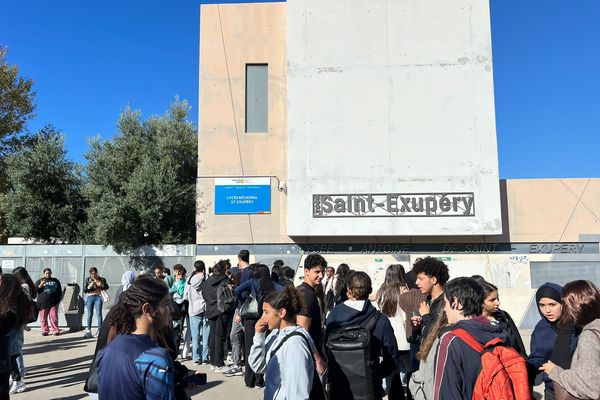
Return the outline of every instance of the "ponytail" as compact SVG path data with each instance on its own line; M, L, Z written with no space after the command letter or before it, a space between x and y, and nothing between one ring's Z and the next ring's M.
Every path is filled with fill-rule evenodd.
M302 304L302 299L297 289L292 286L286 286L283 291L276 292L272 292L265 297L264 302L268 304L275 309L278 310L282 308L286 310L286 315L284 319L288 321L294 321L297 314L301 311L303 303Z

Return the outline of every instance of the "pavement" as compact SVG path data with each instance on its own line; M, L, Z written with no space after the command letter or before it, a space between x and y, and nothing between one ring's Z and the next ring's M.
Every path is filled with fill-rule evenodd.
M25 332L24 356L27 373L25 380L28 389L22 393L11 395L11 399L18 400L68 400L87 399L88 397L83 388L93 357L96 339L83 339L84 332L64 333L59 336L41 336L38 329L33 329L29 332ZM245 387L243 376L227 377L220 373L214 373L207 364L198 366L187 360L184 364L191 369L207 373L208 377L208 384L188 391L192 399L228 400L236 399L253 400L259 400L263 398L263 389L250 389Z
M29 332L25 332L24 359L27 370L25 381L28 388L25 392L13 395L10 399L19 400L73 400L89 398L82 389L93 357L96 339L83 339L84 332L64 333L59 336L41 336L38 329L33 329ZM245 387L242 376L226 378L223 374L211 371L208 365L195 366L190 360L183 363L189 368L207 373L208 377L208 384L194 389L188 392L193 399L228 400L238 399L251 400L258 400L263 398L263 389L250 389ZM522 336L525 343L529 345L531 331L523 331ZM536 399L541 399L543 391L542 386L537 386L536 391Z

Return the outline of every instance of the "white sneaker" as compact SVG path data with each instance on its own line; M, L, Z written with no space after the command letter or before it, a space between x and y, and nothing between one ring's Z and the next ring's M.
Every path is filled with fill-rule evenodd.
M93 338L93 337L92 333L90 329L86 329L84 336L84 339L88 339Z
M216 373L222 373L227 370L227 367L225 366L221 366L223 367L216 367L214 371Z
M21 381L14 381L11 386L9 393L10 394L20 393L25 391L27 388L23 380L19 380Z

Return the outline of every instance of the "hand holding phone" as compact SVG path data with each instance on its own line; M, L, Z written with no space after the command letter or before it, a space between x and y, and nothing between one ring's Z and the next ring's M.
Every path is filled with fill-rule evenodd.
M207 374L205 373L201 373L197 372L197 373L192 374L185 377L182 381L185 385L187 388L189 385L196 386L201 385L205 385L207 382Z

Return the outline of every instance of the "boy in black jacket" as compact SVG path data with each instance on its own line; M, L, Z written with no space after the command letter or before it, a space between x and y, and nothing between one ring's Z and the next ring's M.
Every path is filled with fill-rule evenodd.
M349 299L333 308L326 320L325 343L330 333L338 328L364 324L373 314L378 312L369 301L368 297L372 290L371 278L364 272L356 271L350 274L348 280L348 295ZM372 353L383 356L380 362L378 357L374 369L374 375L378 378L376 388L376 398L381 399L383 394L380 382L384 378L392 374L400 364L400 358L393 329L387 316L380 314L372 332ZM331 399L344 399L353 398L350 392L351 388L334 381L335 377L331 377Z

